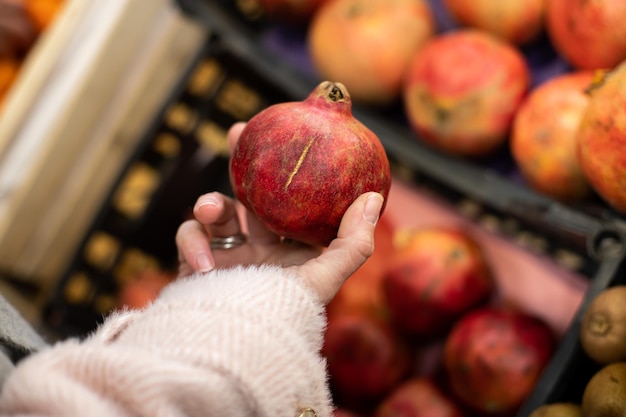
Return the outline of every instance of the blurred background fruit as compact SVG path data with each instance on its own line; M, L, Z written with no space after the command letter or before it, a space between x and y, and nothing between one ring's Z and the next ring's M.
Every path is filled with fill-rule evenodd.
M626 3L622 0L605 0L583 1L561 0L546 0L546 26L551 40L558 52L568 60L572 66L582 69L610 69L626 58L626 12Z
M39 33L43 31L52 23L63 6L66 0L22 0L26 10L32 21L35 27Z
M464 417L465 415L459 406L445 393L440 388L433 379L422 377L414 377L404 382L393 390L380 404L376 409L373 417Z
M12 58L0 58L0 110L1 112L3 102L5 97L18 74L19 68L19 62Z
M577 137L578 147L577 152L582 169L590 184L607 203L621 213L626 213L626 149L626 81L626 60L616 68L606 74L603 80L597 83L590 91L589 103L583 115Z
M488 301L495 290L495 286L487 260L480 247L468 232L460 228L446 227L435 227L413 230L400 230L396 232L396 251L389 259L383 283L384 295L394 321L407 333L425 339L431 339L446 333L454 322L470 310Z
M315 15L308 30L307 43L312 62L320 78L345 84L355 102L365 103L376 106L386 106L399 98L402 84L410 58L436 31L435 22L427 0L332 0L322 6Z
M626 361L626 285L616 285L603 290L593 298L584 311L580 328L580 339L582 347L587 355L598 364L606 365L612 362Z
M580 405L575 403L554 403L550 404L547 404L539 407L532 412L529 417L583 417L582 413L582 409Z
M605 417L622 416L626 415L626 362L615 362L606 365L596 372L588 382L584 391L581 404L582 410L583 417Z
M155 300L163 289L166 286L175 279L175 273L152 269L147 269L142 271L122 285L118 293L117 308L141 309L145 307Z
M448 11L461 26L467 26L483 30L513 44L522 45L534 40L539 36L544 27L545 0L506 1L494 0L442 0Z
M375 404L395 386L410 373L412 366L412 353L407 342L385 317L376 316L370 312L364 311L336 315L329 318L322 353L327 359L331 386L339 404L347 404L356 409L366 409Z
M559 200L571 202L580 201L589 195L590 188L577 157L577 132L589 99L587 92L593 81L593 72L581 70L557 76L536 87L522 103L515 116L510 141L512 154L528 185L535 190Z
M451 389L460 400L475 410L486 415L497 415L514 412L532 390L551 357L555 347L555 337L551 330L544 322L521 311L496 307L486 307L469 313L457 322L446 339L444 361Z
M523 56L515 47L483 31L472 29L464 29L442 34L431 40L412 58L405 82L403 95L406 114L411 126L422 141L436 148L454 155L473 157L487 156L505 144L516 111L529 88L530 74Z

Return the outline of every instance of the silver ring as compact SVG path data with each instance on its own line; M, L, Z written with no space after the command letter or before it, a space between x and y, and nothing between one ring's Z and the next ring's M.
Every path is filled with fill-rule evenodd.
M238 247L246 243L247 241L247 235L241 234L230 235L232 236L222 237L216 236L211 239L210 246L211 249L222 250L230 249Z

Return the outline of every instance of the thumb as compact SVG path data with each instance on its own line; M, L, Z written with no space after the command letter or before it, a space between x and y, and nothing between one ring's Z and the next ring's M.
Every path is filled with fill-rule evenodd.
M374 232L384 201L383 196L375 192L368 192L358 197L349 207L343 217L337 236L320 256L309 261L300 267L300 274L307 280L307 284L315 290L324 304L329 302L347 279L371 256L374 250Z

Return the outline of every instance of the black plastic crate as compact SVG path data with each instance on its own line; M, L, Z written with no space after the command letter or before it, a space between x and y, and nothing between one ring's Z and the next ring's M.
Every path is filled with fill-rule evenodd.
M74 260L51 295L44 318L49 327L63 336L83 335L94 329L113 305L121 281L130 255L138 264L155 265L164 269L175 269L177 260L174 238L177 227L189 215L196 198L202 193L215 190L231 194L228 179L225 133L234 122L247 119L270 104L304 99L319 81L310 73L265 47L261 41L266 22L254 15L253 19L239 12L230 1L178 0L181 9L208 27L210 34L195 61L181 80L128 164L98 217L88 232ZM500 154L497 164L492 161L477 163L447 156L421 144L398 113L354 105L353 114L379 136L389 156L394 174L429 190L443 198L462 215L479 224L489 221L490 229L515 241L520 235L531 236L534 244L526 246L590 278L590 288L570 328L520 415L526 415L540 404L579 397L584 378L596 368L582 355L577 339L577 327L588 299L605 287L623 279L623 264L626 241L624 218L598 200L576 207L566 205L532 191L519 182L509 156ZM89 255L92 247L106 246L107 241L116 249L100 257ZM131 203L124 209L124 199L138 198L144 205ZM150 186L141 182L141 175L156 180Z
M544 371L542 377L525 403L518 414L520 417L527 416L540 405L562 402L570 402L580 404L585 386L589 380L601 367L586 355L580 343L579 335L581 323L586 308L596 295L605 289L617 285L626 284L626 240L615 241L611 238L612 243L605 250L598 272L593 278L582 302L578 310L551 361Z

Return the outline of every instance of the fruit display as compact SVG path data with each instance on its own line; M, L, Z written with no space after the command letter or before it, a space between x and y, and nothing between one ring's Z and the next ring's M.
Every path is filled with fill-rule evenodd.
M578 314L595 275L616 273L603 263L609 258L599 248L621 239L623 225L610 229L626 210L620 207L621 144L626 134L622 120L621 70L601 67L577 68L574 59L557 50L545 21L523 24L526 40L515 36L517 22L499 17L500 28L487 29L479 18L464 18L451 8L483 7L490 2L325 0L302 20L267 11L266 32L254 32L254 44L227 31L215 13L198 14L216 26L203 65L214 81L203 99L186 90L176 99L197 116L204 128L212 116L211 133L228 128L238 117L220 106L243 91L265 104L299 96L302 101L286 101L290 107L306 107L310 90L283 72L285 62L316 74L310 87L326 80L349 91L353 113L339 122L329 108L318 114L319 104L301 112L319 128L329 122L342 138L345 126L364 115L375 115L363 123L388 149L393 174L383 214L377 226L375 254L345 284L327 308L328 322L324 349L339 416L371 417L420 415L424 411L457 417L527 417L531 412L517 414L530 394L568 391L568 395L530 411L536 416L581 415L583 396L578 386L588 370L601 370L601 364L585 362L580 373L576 361L561 360L563 342L569 346L582 318ZM318 156L314 168L303 164L313 154L291 118L276 123L285 112L280 109L265 128L251 118L249 135L270 132L263 155L254 151L229 168L238 174L232 186L244 202L259 189L266 193L254 198L254 205L265 206L285 196L267 199L267 192L288 190L301 173L309 192L330 161L340 159L340 144ZM297 170L283 170L280 160L269 161L270 173L256 172L254 177L271 179L239 191L254 162L279 156L287 150L294 151ZM320 182L340 196L365 179L365 174L337 174ZM316 244L326 244L335 231L304 238L298 219L289 219L294 229L275 228L281 234ZM329 204L315 204L310 194L305 205L318 217L329 217ZM560 365L575 368L556 386L547 378ZM254 61L260 45L283 55L270 61ZM603 344L602 321L595 319L596 344ZM269 222L285 221L287 214L279 210ZM292 148L286 145L296 132L299 145ZM463 325L480 330L460 333ZM515 2L497 2L512 9ZM408 8L393 14L392 7ZM566 251L558 245L567 240ZM545 8L558 2L547 0ZM532 19L517 12L517 18Z
M626 18L621 1L571 2L556 0L525 2L521 10L516 2L433 0L425 2L432 28L408 57L398 96L385 75L371 71L385 64L398 61L386 55L408 41L391 30L374 30L389 24L382 12L368 20L358 1L329 0L302 29L302 48L308 55L296 63L311 68L315 75L347 84L352 91L379 91L375 94L353 94L354 105L383 115L409 128L415 141L441 152L450 160L467 160L553 201L595 216L599 214L619 222L625 213L622 152L617 149L626 137L621 109L626 101L621 93L624 29L613 21ZM459 291L468 297L455 300L454 289L462 285L461 273L444 285L445 250L435 236L424 240L430 262L421 260L418 249L412 253L398 245L398 230L406 225L394 224L391 228L383 222L373 259L348 282L329 306L329 321L362 311L389 321L409 341L415 366L402 382L423 377L453 404L449 415L514 415L524 398L540 383L542 372L560 344L560 338L578 324L570 321L582 303L582 293L559 299L559 306L568 305L556 318L553 299L537 290L527 299L511 303L520 287L531 286L509 277L515 267L492 255L493 247L479 238L479 249L488 255L484 274L474 274L475 302L470 291ZM463 393L471 388L471 383L458 383L455 391L445 365L445 345L457 323L485 306L511 309L538 324L525 349L502 348L505 353L517 353L498 362L512 363L507 376L480 379L486 364L478 353L466 368L474 371L480 392ZM569 398L532 410L534 415L582 415L581 398ZM411 216L416 213L396 207L398 184L391 188L387 209L390 215ZM432 233L443 221L412 220L411 233ZM370 407L354 407L354 398L342 409L364 416L374 415L376 408L362 398ZM406 400L394 410L399 415L411 415L409 411L423 406ZM497 347L484 341L478 351L497 359ZM535 360L533 370L522 377L523 362ZM403 383L376 397L380 405ZM607 343L599 318L595 322L597 337ZM335 21L320 14L335 9ZM338 11L341 4L353 5L343 15ZM489 386L502 404L488 398ZM459 351L448 356L458 362L463 355ZM515 338L493 337L501 343ZM456 342L469 350L470 342ZM322 31L326 42L317 41ZM475 227L464 230L473 236ZM546 291L550 283L538 284ZM387 38L374 40L374 33ZM395 270L391 266L404 257ZM422 211L429 203L421 200Z
M423 206L424 221L410 225L398 218L397 201L403 201L402 193L410 192L396 182L390 191L389 210L381 218L376 237L376 248L371 259L348 280L328 306L328 325L323 352L328 355L330 379L335 399L341 408L362 416L409 416L426 410L452 416L513 416L534 387L554 352L563 329L558 328L557 321L544 311L535 313L529 302L507 290L509 275L497 260L508 263L506 253L486 235L461 222L454 225L449 218L437 218ZM564 304L570 304L570 316L581 300L560 292ZM391 294L385 287L391 278L398 289ZM537 302L536 290L528 296ZM394 361L388 355L396 351ZM380 362L389 364L381 368Z
M619 167L612 174L592 166L620 165L617 151L612 158L590 151L572 155L572 141L577 143L580 129L583 143L601 124L590 120L620 113L608 110L624 102L617 89L620 77L619 64L626 59L624 26L618 23L626 18L626 7L620 0L577 2L571 7L567 0L527 1L520 10L517 2L447 0L366 2L355 0L328 0L312 14L308 24L300 24L302 55L297 62L319 78L345 83L351 91L355 104L382 109L383 114L411 128L416 141L438 149L451 158L471 159L480 166L494 170L540 194L595 214L604 208L618 217L626 212L609 184L618 184ZM544 135L558 135L561 139L542 140L541 120L530 120L530 108L543 97L564 97L564 92L547 93L545 89L564 87L565 81L549 87L542 84L578 72L593 72L593 80L580 79L574 101L556 99L549 110L533 113L556 129ZM597 96L587 122L578 124L579 114L592 96ZM618 141L626 135L621 123L603 129L598 143L611 128ZM598 72L612 70L615 80L600 88ZM529 142L534 131L535 146L519 144ZM539 99L529 98L541 87ZM515 128L515 118L521 119Z

